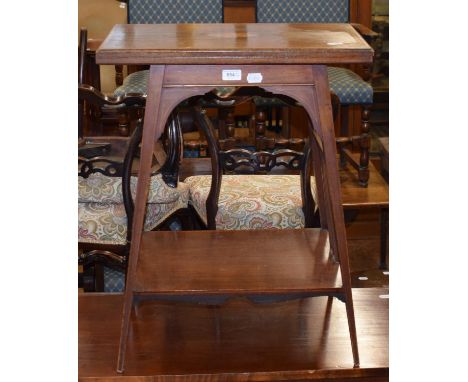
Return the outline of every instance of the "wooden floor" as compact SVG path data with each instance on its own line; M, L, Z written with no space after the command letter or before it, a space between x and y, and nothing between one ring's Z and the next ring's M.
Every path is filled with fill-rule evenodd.
M227 381L310 380L335 381L388 381L388 290L375 288L353 289L356 323L361 363L360 368L354 368L345 309L345 305L338 300L319 297L266 304L256 304L244 299L229 301L220 306L209 306L195 303L166 301L140 301L133 313L127 357L127 367L123 377L115 372L122 305L122 295L84 294L79 295L79 381L86 381Z

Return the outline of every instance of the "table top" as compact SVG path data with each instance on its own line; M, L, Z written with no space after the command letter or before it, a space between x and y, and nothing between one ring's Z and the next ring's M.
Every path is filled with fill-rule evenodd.
M245 24L116 24L96 53L96 61L99 64L305 64L372 63L373 50L350 24L288 24L249 23Z
M388 300L379 296L388 295L388 289L367 288L353 290L353 296L361 364L360 368L354 370L346 314L345 304L335 299L328 305L327 298L323 297L255 305L247 300L232 300L218 307L186 302L171 302L141 301L136 306L132 318L125 374L121 376L115 372L120 328L123 296L119 294L79 294L79 380L96 382L113 380L126 381L195 381L300 380L344 380L388 381Z

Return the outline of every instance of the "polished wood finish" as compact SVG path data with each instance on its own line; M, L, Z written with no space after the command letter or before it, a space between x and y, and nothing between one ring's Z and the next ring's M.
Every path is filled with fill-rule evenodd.
M233 69L232 65L256 65L266 76L260 87L274 94L284 94L301 102L309 115L309 139L314 157L313 164L316 177L322 228L328 230L332 257L339 260L342 286L336 289L324 290L309 286L307 293L324 293L329 296L336 296L345 301L354 366L359 367L359 359L344 220L339 181L332 113L325 63L370 62L373 54L372 50L350 25L332 24L273 24L180 24L176 25L116 25L97 52L97 62L111 64L122 63L151 64L136 201L128 275L123 312L117 369L120 374L124 371L132 308L135 302L136 292L148 292L139 289L143 269L139 257L144 242L142 232L149 182L149 175L152 156L152 143L160 137L171 111L183 100L208 93L220 81L222 70ZM235 86L259 86L249 82L245 72ZM189 65L180 79L170 75L180 69L179 65ZM289 80L298 70L302 72L300 84ZM193 78L199 70L198 82L184 84L185 79ZM205 241L204 248L200 248L200 252L209 250L210 241ZM242 269L243 257L239 255L237 269ZM242 290L238 289L236 295L243 296ZM272 291L281 295L285 290ZM207 64L212 64L206 73ZM156 260L157 252L151 258ZM209 292L216 295L216 289ZM254 230L249 235L256 235Z
M298 380L343 381L388 381L389 368L388 337L388 300L378 296L388 294L388 289L353 289L357 330L360 343L361 368L353 368L353 362L348 349L349 345L345 305L335 299L331 304L326 297L256 305L244 300L235 300L220 306L193 303L142 301L136 307L132 315L131 330L126 373L122 376L115 372L114 367L116 360L123 296L119 294L107 295L103 294L79 295L78 346L78 381L106 382L118 380L123 381L271 381Z
M268 64L301 64L372 63L373 51L351 25L345 24L143 24L119 24L114 27L97 52L96 60L98 64Z
M328 231L318 229L307 229L305 230L274 230L206 231L148 232L143 234L135 292L148 293L155 295L181 294L192 295L208 295L212 294L235 295L303 293L313 291L318 293L334 291L338 293L341 283L338 264L329 257Z

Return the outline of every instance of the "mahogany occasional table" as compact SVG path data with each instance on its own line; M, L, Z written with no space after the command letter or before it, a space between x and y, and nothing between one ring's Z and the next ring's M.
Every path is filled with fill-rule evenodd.
M138 329L130 322L136 297L220 298L245 297L280 298L286 296L297 298L320 296L336 297L345 303L355 368L359 366L359 359L344 221L341 199L331 105L325 64L368 63L372 61L373 51L349 24L147 24L143 25L116 25L98 50L96 56L98 64L133 64L150 65L150 70L143 133L142 148L136 196L132 238L124 302L117 371L123 373L129 331ZM272 93L290 96L301 103L310 117L309 139L313 160L306 159L305 178L310 180L312 169L316 178L318 203L321 210L321 229L279 230L274 233L260 230L246 231L142 232L149 182L153 142L160 137L170 113L179 103L188 98L203 95L220 86L256 86ZM269 234L268 249L254 245L264 239ZM305 197L310 198L310 186L304 185ZM138 320L138 314L134 311L132 320Z

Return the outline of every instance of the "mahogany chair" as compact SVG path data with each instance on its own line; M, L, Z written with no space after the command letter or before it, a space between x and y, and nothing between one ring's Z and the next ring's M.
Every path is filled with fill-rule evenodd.
M363 186L367 186L369 175L369 148L370 144L369 127L370 107L373 101L373 89L369 81L371 72L368 68L364 68L365 80L351 70L340 67L328 67L329 86L332 93L338 97L340 102L342 111L341 130L337 141L342 165L344 166L347 162L357 169L359 174L359 183ZM351 0L257 0L256 15L257 23L350 23ZM359 105L361 109L361 135L349 137L348 121L347 117L349 106ZM271 116L271 110L276 108L276 114L284 114L288 112L287 104L280 99L255 98L255 102L258 107L265 110L267 114ZM360 24L353 24L356 30L370 43L377 34ZM355 159L351 152L347 147L358 142L360 150L359 160ZM272 126L270 121L270 128L280 129L280 126Z
M224 149L216 137L213 125L204 110L198 109L194 116L199 126L206 136L211 159L212 175L203 175L187 177L184 181L190 188L190 203L202 223L201 226L211 230L227 230L318 227L320 223L317 207L315 181L304 165L310 156L310 151L307 145L300 151L285 149L266 151L251 151L240 148L232 148ZM279 175L267 174L277 166L284 167L296 174Z
M116 160L111 155L107 157L79 158L78 205L78 243L81 250L80 261L83 265L85 276L85 290L113 292L122 291L131 237L131 226L134 208L133 200L136 190L137 176L131 176L135 167L133 163L138 157L142 126L140 122L129 142L123 161ZM184 210L188 208L188 186L178 181L178 170L180 158L180 129L177 115L173 114L167 126L167 142L170 142L166 162L161 166L155 164L151 179L145 222L145 230L174 230L185 226Z
M138 119L142 117L146 99L146 96L142 94L129 93L125 95L133 96L136 101L140 95L140 100L129 105L129 99L126 103L98 102L94 104L89 102L84 98L79 98L79 107L78 114L80 122L78 134L82 155L87 151L91 155L104 152L103 148L83 140L83 135L91 136L110 135L123 136L128 137L134 128ZM86 28L81 28L80 33L79 51L78 82L79 86L86 86L91 87L99 93L104 100L105 96L100 91L99 76L95 75L99 72L99 66L95 64L95 52L88 51L88 40Z
M86 30L82 30L80 37L80 54L78 91L79 111L78 119L79 153L79 165L78 180L79 198L78 203L79 219L78 224L79 260L83 267L83 286L86 291L121 291L124 285L125 272L131 232L130 228L133 215L133 205L132 194L134 194L137 180L132 174L133 162L137 159L142 127L140 119L131 138L104 136L88 138L83 135L83 126L87 118L87 111L109 109L117 110L121 113L143 108L146 101L146 96L131 94L115 97L106 96L92 86L82 83L84 76L83 53L86 48ZM181 136L178 116L174 113L166 128L165 150L157 150L159 162L152 176L150 194L147 207L146 230L174 228L175 216L188 207L188 187L178 181L178 168L181 155ZM94 116L104 116L101 112Z

